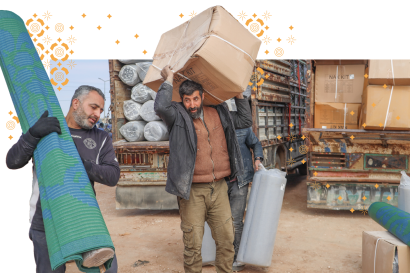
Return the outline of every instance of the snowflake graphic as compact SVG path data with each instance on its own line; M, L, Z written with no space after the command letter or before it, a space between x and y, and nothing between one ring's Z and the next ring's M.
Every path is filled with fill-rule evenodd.
M52 39L47 35L47 36L43 38L43 42L48 45L50 42L51 44Z
M319 183L315 182L314 181L313 185L310 186L317 191L321 186Z
M292 142L297 139L296 138L296 137L292 132L290 136L289 134L289 141Z
M50 12L49 14L48 10L43 16L46 20L49 20L51 17L52 16Z
M189 15L192 19L195 15L196 17L196 15L195 11L192 11L193 12Z
M71 68L69 69L71 69L76 66L76 63L72 60L71 59L67 65Z
M72 35L67 39L70 44L73 45L71 44L75 43L76 40L75 37L73 37Z
M361 214L362 212L364 216L365 215L369 212L366 210L361 210Z
M293 163L294 165L296 161L291 157L290 158L290 159L286 161L287 164L291 166L293 166Z
M297 40L291 35L292 36L287 39L289 44L290 42L291 44L291 45Z
M47 71L50 67L50 62L47 58L47 60L43 62L43 65Z
M245 19L247 16L243 11L237 16L242 20Z
M265 19L266 20L270 19L271 15L267 10L263 15L263 16Z
M266 35L262 40L266 45L271 42L271 38Z

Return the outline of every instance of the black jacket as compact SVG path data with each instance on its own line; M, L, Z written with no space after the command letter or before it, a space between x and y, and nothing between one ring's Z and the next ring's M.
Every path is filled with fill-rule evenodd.
M170 137L169 140L170 152L167 173L166 191L170 193L188 200L190 192L194 171L196 158L197 144L197 137L192 119L184 107L182 103L172 102L172 94L173 86L168 82L164 82L159 89L155 101L154 108L158 116L161 117L168 127ZM225 134L230 161L231 173L231 178L235 177L242 174L244 169L239 145L236 137L235 130L250 127L252 124L251 110L247 99L235 99L237 107L237 112L229 112L227 105L223 103L214 107L218 112Z

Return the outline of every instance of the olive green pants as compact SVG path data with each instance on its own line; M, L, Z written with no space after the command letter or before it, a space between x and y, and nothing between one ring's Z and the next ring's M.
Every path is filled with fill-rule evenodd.
M232 267L234 256L234 230L228 194L227 182L223 179L217 181L209 183L193 183L191 189L189 201L178 197L179 210L181 218L181 228L183 232L184 252L184 268L186 273L197 273L202 272L202 260L201 251L205 220L209 225L212 232L212 236L216 244L216 257L215 266L218 273L232 272Z

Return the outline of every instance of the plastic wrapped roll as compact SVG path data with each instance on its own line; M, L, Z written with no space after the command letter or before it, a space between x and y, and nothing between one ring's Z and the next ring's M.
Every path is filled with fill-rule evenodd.
M142 120L140 113L142 105L142 104L136 102L132 100L126 100L128 101L124 101L123 109L124 113L124 117L125 116L127 120L132 121L138 120Z
M145 140L144 135L144 128L147 123L144 121L132 121L125 124L120 128L120 132L123 137L128 141L132 142L141 141Z
M166 124L162 121L152 121L148 123L147 124L144 129L144 137L149 141L164 141L169 140L169 135L168 130Z
M142 104L152 99L151 93L149 92L153 91L148 87L144 85L141 83L138 84L132 88L131 92L131 96L132 100L137 101L135 102L140 103Z
M138 83L140 82L140 81L137 70L137 66L134 64L132 65L126 65L122 67L118 75L122 82L130 86L134 86Z
M149 100L142 105L140 112L141 117L146 121L148 122L153 121L160 120L160 117L156 115L155 111L154 110L154 102L153 100Z
M151 89L150 92L151 98L155 101L157 93L158 92L156 92Z
M124 64L134 64L140 62L144 62L144 60L128 59L119 59L120 62Z
M141 81L142 82L143 82L150 66L152 65L152 62L142 62L140 63L136 63L137 68L137 72Z

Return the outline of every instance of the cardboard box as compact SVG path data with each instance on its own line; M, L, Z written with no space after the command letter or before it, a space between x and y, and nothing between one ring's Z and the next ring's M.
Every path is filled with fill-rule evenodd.
M362 101L363 84L364 84L365 65L319 65L316 67L315 90L315 102L326 103L361 103Z
M315 103L314 128L321 128L326 125L327 129L358 129L359 127L358 122L361 108L361 104L355 104L333 103Z
M410 86L394 86L392 91L392 86L385 88L382 86L368 85L363 94L362 113L362 122L366 124L364 129L383 130L410 130Z
M179 90L180 84L188 78L201 84L206 89L204 105L214 105L225 101L244 91L247 87L253 71L255 61L262 41L256 37L220 5L208 9L197 15L187 22L163 34L155 51L153 64L145 77L144 84L156 91L163 81L159 70L169 64L175 72L173 96L173 101L180 101Z
M352 65L363 64L367 65L368 64L368 60L315 60L316 65Z
M410 60L369 60L369 85L397 85L406 86L410 85Z
M410 248L405 244L389 232L387 231L364 231L362 235L362 273L393 273L393 264L396 251L397 251L399 271L401 273L410 273ZM377 243L377 249L375 248Z

